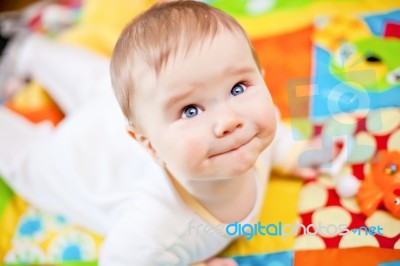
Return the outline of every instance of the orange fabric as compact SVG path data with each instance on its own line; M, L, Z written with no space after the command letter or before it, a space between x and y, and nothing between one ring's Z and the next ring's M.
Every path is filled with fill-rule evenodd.
M297 31L269 37L261 39L253 39L252 42L260 60L261 65L265 72L265 79L275 103L280 110L283 118L289 118L289 106L287 92L287 81L292 78L299 78L310 77L311 73L312 46L311 37L314 28L311 25ZM304 104L307 111L309 105L307 100Z
M56 125L64 118L64 114L57 104L51 97L42 87L39 83L32 81L24 86L15 96L5 103L5 106L17 113L23 116L29 120L34 123L38 123L43 121L48 120L54 124L52 125Z
M6 106L11 110L23 116L29 120L34 123L38 123L47 120L52 121L53 125L57 125L64 117L64 115L62 111L56 106L44 106L35 110L22 110L18 108L17 108L12 104L7 102Z
M369 247L358 247L360 248L338 249L310 250L308 251L296 251L294 258L294 266L324 265L325 266L352 266L356 265L369 266L375 266L379 263L400 260L400 250Z

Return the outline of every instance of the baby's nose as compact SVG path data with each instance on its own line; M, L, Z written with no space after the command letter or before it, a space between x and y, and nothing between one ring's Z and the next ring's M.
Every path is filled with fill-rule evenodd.
M243 127L244 122L241 116L235 112L232 108L225 108L220 114L219 112L216 122L214 132L215 130L215 136L219 138L230 134L234 132L234 131Z

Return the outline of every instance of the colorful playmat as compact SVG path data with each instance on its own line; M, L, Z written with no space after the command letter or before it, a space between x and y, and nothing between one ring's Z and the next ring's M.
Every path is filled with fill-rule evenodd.
M293 234L283 237L273 230L269 236L257 235L250 240L238 239L220 255L233 257L240 265L300 266L307 265L376 265L385 266L400 265L400 218L395 216L395 202L385 192L381 198L372 197L380 191L364 189L369 196L366 200L376 207L366 216L361 209L357 196L346 198L339 196L334 187L341 176L351 176L362 182L368 179L374 166L374 159L381 152L400 152L400 1L378 0L304 0L294 1L272 0L243 0L239 1L207 0L208 3L224 10L236 17L248 32L258 53L265 72L265 79L275 102L290 125L302 133L293 135L300 140L322 135L334 138L342 134L355 143L344 168L334 178L324 175L305 182L295 178L273 173L260 215L260 222L265 225L280 225L301 223L306 227L312 224L325 226L345 224L349 234L340 236L333 234L334 226L329 227L331 234L324 234L312 227L298 230ZM96 265L103 238L72 223L59 214L45 212L32 206L13 191L0 178L0 265ZM154 2L146 0L106 0L62 1L57 3L74 15L72 23L67 28L53 27L43 21L44 8L40 10L30 23L31 29L52 36L60 41L78 44L109 57L115 41L123 25L134 15L148 8ZM35 122L50 119L56 126L62 119L64 115L38 82L33 81L6 106ZM392 163L400 167L400 161L394 156L389 168L384 164L383 172L390 176L393 171ZM382 227L381 234L372 234L372 228ZM400 190L393 189L393 195L400 194Z

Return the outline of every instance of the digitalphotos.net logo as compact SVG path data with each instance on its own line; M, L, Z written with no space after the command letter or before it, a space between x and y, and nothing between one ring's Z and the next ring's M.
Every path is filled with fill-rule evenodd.
M264 225L260 222L253 224L246 223L242 224L235 222L227 225L225 230L228 235L233 236L245 236L247 240L251 240L253 237L258 235L263 236L267 236L280 237L284 239L289 236L297 235L301 228L305 235L316 235L318 234L325 237L344 236L349 234L364 235L383 235L383 228L380 226L372 226L368 228L364 226L356 229L348 229L348 224L332 224L323 225L319 222L318 224L310 224L306 226L300 223L292 224L284 224L281 222L268 224Z
M254 236L279 237L283 240L289 236L297 236L301 231L306 235L319 235L327 237L342 236L352 234L360 236L367 235L383 235L383 229L380 225L368 227L363 226L358 228L348 229L349 224L330 224L324 225L319 222L318 224L313 224L305 225L300 223L290 224L281 222L264 224L260 222L252 224L246 223L238 223L238 222L227 224L220 224L214 225L201 223L197 223L192 220L188 223L187 234L190 235L197 235L202 234L211 235L218 234L222 236L226 235L231 236L245 237L246 240L251 240Z

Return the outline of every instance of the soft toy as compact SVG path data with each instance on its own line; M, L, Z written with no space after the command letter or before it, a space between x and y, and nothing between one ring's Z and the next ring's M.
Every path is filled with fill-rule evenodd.
M382 205L397 218L400 218L400 152L396 151L386 151L386 150L378 153L371 163L371 172L366 176L364 181L362 182L358 193L357 200L360 206L361 210L365 215L369 216Z
M370 91L379 92L384 90L388 90L396 86L400 85L400 55L395 51L400 51L400 39L392 38L385 38L370 36L370 37L350 42L343 43L335 52L331 62L331 68L333 73L334 73L343 80L359 83L366 89ZM368 78L363 76L359 77L356 73L366 73L361 70L372 70L375 77Z
M317 20L317 29L313 37L314 41L329 52L332 56L330 62L330 71L338 78L343 81L361 85L364 89L374 92L379 92L391 89L400 85L400 56L396 51L400 51L400 23L396 22L386 22L382 36L377 36L372 33L367 25L363 20L354 17L337 15L331 18ZM369 69L369 72L364 71Z

